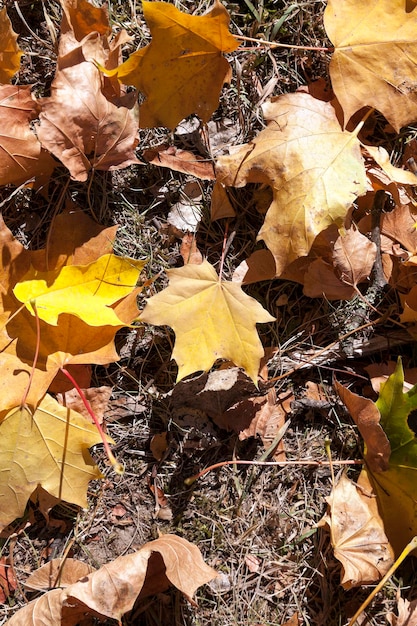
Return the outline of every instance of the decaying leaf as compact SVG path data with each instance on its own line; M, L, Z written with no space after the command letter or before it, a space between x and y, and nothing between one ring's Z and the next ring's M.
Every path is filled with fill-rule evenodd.
M13 31L11 23L5 6L0 11L0 83L3 84L8 83L17 71L19 70L21 57L23 54L17 43L17 34Z
M379 110L398 132L401 127L417 120L417 85L414 79L417 60L417 25L415 11L406 11L405 0L370 0L366 2L359 0L329 0L324 15L324 23L326 31L335 48L330 65L330 73L333 89L343 108L346 123L355 112L367 105Z
M62 407L51 396L46 396L33 413L27 407L11 409L0 423L0 455L1 461L0 484L0 527L3 528L17 518L23 515L27 501L39 484L49 493L58 498L83 507L87 506L86 491L90 480L100 478L101 474L94 462L88 450L91 446L101 442L97 429L78 414Z
M237 152L219 159L216 168L219 181L225 185L241 187L250 182L269 184L273 190L273 200L257 238L263 239L275 258L277 275L281 274L287 265L299 257L308 255L316 236L332 223L341 226L354 200L366 191L366 174L359 142L355 134L341 130L335 111L330 103L317 100L305 93L295 93L277 97L262 106L268 126L249 144L240 146Z
M147 149L142 152L142 156L146 161L158 166L170 168L172 170L192 175L202 180L214 180L215 176L213 163L209 159L196 155L189 151L177 148L168 144L164 144L156 147Z
M217 359L227 359L244 369L247 374L256 384L258 375L259 365L263 350L261 343L256 331L256 323L265 323L275 320L258 302L243 292L239 283L220 281L215 269L206 261L199 265L189 265L167 271L170 282L169 287L148 300L145 308L140 317L142 321L158 325L170 325L176 334L176 339L172 357L177 363L179 368L177 381L196 371L207 371Z
M198 547L177 536L168 534L144 545L138 552L120 557L63 589L55 589L28 604L16 613L9 621L10 626L38 626L41 622L43 626L75 625L82 616L94 616L120 620L124 614L131 610L136 601L164 591L172 585L182 592L187 599L194 604L192 597L199 586L209 582L217 576L217 572L205 564Z
M322 519L319 524L328 526L330 530L331 540L335 556L342 564L341 585L346 589L365 584L369 584L378 581L388 570L393 562L393 552L384 531L383 521L378 513L377 502L373 494L360 489L343 474L337 484L333 487L331 495L327 499L329 506L328 512Z
M231 69L223 54L234 50L239 46L238 42L229 32L228 27L230 19L227 10L216 0L212 9L205 16L194 16L183 13L174 6L163 2L142 2L144 16L152 34L152 41L147 47L133 54L117 70L117 76L123 83L137 87L147 98L140 110L140 127L166 126L173 129L183 119L194 112L206 123L218 105L220 90L231 74Z

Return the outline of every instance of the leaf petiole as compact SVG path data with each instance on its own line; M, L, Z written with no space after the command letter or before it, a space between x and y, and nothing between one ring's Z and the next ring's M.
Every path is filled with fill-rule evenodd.
M111 450L108 442L97 417L92 409L83 392L74 378L69 371L62 367L61 370L64 375L68 378L77 390L85 407L92 419L100 435L108 459L112 466L114 471L119 475L123 475L124 471L123 465L116 459Z

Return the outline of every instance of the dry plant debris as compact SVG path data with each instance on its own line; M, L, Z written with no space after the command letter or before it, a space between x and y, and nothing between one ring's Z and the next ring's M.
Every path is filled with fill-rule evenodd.
M254 21L249 32L234 5L213 4L188 12L166 2L142 2L140 16L117 20L115 7L97 7L84 0L50 0L38 18L46 40L34 33L18 4L0 10L0 188L4 217L0 222L0 531L0 595L7 624L94 624L96 619L116 620L119 624L194 623L194 615L180 599L171 617L150 616L154 600L174 588L191 604L198 587L211 583L201 597L205 623L227 623L256 625L246 614L254 603L264 623L346 624L362 604L358 594L336 605L324 585L335 558L342 562L341 584L347 591L379 581L417 532L415 480L417 457L413 419L417 404L416 386L404 389L403 362L371 374L385 378L367 398L348 387L362 388L364 362L347 366L353 336L372 354L372 340L400 326L406 345L417 332L416 148L412 123L417 123L415 75L417 28L415 3L398 0L329 0L325 10L314 0L280 7L243 0ZM22 541L41 542L42 534L67 535L76 515L74 536L60 551L45 543L35 568L26 562ZM326 45L292 43L290 20L305 10ZM220 467L224 459L235 464L231 483L223 475L206 477L208 496L188 488L203 466ZM334 456L324 454L324 431L308 431L315 412L329 421L336 416ZM31 82L30 56L50 66L51 81L39 90ZM403 624L414 611L413 599L398 598L398 616L388 615L392 624ZM336 465L363 465L359 479L333 478ZM319 525L327 525L334 554L304 542L321 537ZM291 53L307 80L281 78ZM114 548L94 555L94 545L111 525ZM275 615L277 601L296 587L295 604ZM125 475L116 480L124 471L108 444L128 450ZM46 592L28 603L21 589L27 575L26 587ZM313 63L326 72L330 81L308 79ZM303 376L302 368L318 367L317 382ZM337 369L339 381L319 381L327 370ZM277 563L265 556L265 542L278 551ZM142 422L146 437L141 448L137 428ZM55 516L65 502L71 513ZM258 435L266 449L257 457ZM191 542L181 537L194 526ZM371 619L378 620L377 609L368 610ZM234 604L221 599L235 593ZM265 62L270 76L257 69ZM139 32L139 50L131 45ZM330 511L321 518L326 500Z

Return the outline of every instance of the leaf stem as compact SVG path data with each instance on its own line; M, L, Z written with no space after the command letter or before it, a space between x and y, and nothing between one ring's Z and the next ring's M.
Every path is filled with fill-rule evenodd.
M381 589L396 570L410 553L417 548L417 536L414 536L412 540L408 543L394 563L385 575L363 603L358 610L354 615L349 622L348 626L354 626L354 625L358 618L370 603L375 596Z
M120 475L124 474L124 469L122 464L115 458L111 450L108 442L101 426L97 417L92 409L83 392L74 378L67 369L61 367L62 372L71 382L74 386L78 392L83 403L85 407L92 419L97 429L102 440L105 451L108 458L115 472Z
M266 40L260 39L239 35L234 35L235 38L241 41L247 41L269 46L272 48L286 48L300 50L308 50L330 52L334 52L334 47L326 47L304 46L272 42Z
M184 480L185 485L190 486L197 480L209 472L215 469L229 465L249 465L272 466L298 466L300 465L317 467L335 465L363 465L364 461L362 460L342 460L338 461L336 460L331 462L327 461L290 460L286 461L266 461L234 460L225 461L214 464L194 475Z

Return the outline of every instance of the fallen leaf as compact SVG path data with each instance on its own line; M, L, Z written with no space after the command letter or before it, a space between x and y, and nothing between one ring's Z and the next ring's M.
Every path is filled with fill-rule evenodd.
M366 179L364 162L360 152L360 144L355 134L342 131L332 105L315 99L304 93L282 95L261 106L268 126L249 144L238 147L237 151L229 156L220 157L216 166L218 180L224 185L241 187L249 183L266 183L273 188L273 200L257 238L263 239L275 258L277 276L295 259L308 254L317 235L332 223L341 226L354 200L366 192Z
M180 248L180 253L183 259L185 265L188 264L200 264L204 261L201 253L197 247L196 239L195 234L187 233L183 236Z
M177 536L168 534L160 536L157 540L145 544L139 551L118 558L64 589L55 589L34 600L15 613L8 623L12 626L55 626L62 624L73 626L80 622L81 618L104 617L120 621L123 615L132 609L136 601L164 591L172 585L182 592L189 602L196 605L192 598L197 588L217 577L217 572L205 564L197 546Z
M0 556L0 604L6 604L7 600L14 592L17 588L18 584L15 575L10 556Z
M99 423L102 424L104 415L107 411L110 398L112 391L112 387L108 386L102 386L100 387L93 387L82 389L83 394L85 399L88 403L93 411ZM58 395L57 399L59 403L67 408L72 410L83 416L88 421L93 422L92 418L87 410L83 401L77 389L73 388Z
M192 175L202 180L215 180L215 175L213 162L189 151L180 149L166 144L147 149L142 152L142 158L148 162L161 167L166 167L178 172Z
M153 436L150 443L150 449L154 457L157 461L161 461L165 454L168 447L167 437L168 433L164 432Z
M245 557L245 564L250 572L252 573L256 573L259 571L259 567L261 562L259 558L252 554L247 554Z
M393 374L397 366L396 361L389 361L385 363L372 363L364 368L370 377L372 387L376 394L380 392L382 384L386 382L389 376ZM417 368L408 368L404 370L404 385L403 389L404 393L410 390L417 382Z
M331 495L326 498L329 506L328 512L319 523L319 526L328 526L330 533L335 556L342 564L341 585L346 589L375 582L381 579L388 570L394 561L392 549L384 532L383 522L378 513L376 498L372 494L368 495L342 474L338 483L333 487Z
M71 558L61 559L63 558L57 558L50 561L34 571L26 580L24 584L26 589L40 591L47 591L58 587L63 588L74 583L93 572L94 568L84 562Z
M371 455L379 452L373 437L374 425L369 432L371 436L368 446L368 436L365 431L365 459L367 466L363 469L359 479L359 484L371 484L378 501L378 509L383 520L385 531L397 557L417 532L417 500L416 483L417 461L417 440L407 421L409 414L417 408L417 386L404 393L404 375L400 358L395 371L381 387L379 397L375 405L380 415L380 425L388 439L391 450L388 468L383 471L375 471L368 462L368 447ZM358 397L361 404L365 399ZM385 452L382 448L382 454L385 459ZM351 415L355 420L355 411ZM373 415L372 422L376 421Z
M109 306L131 293L137 283L139 275L146 262L108 254L102 256L96 261L86 266L78 266L74 265L66 266L57 271L41 272L31 268L14 287L13 292L17 299L24 304L31 313L35 315L32 303L36 301L36 312L40 319L48 323L56 326L60 315L64 313L75 315L90 326L120 326L121 321L114 310Z
M90 480L100 478L101 474L87 449L101 441L97 429L76 413L62 407L52 397L46 396L33 413L27 407L11 409L0 423L1 472L0 477L0 527L2 528L23 514L28 500L33 491L40 485L53 496L82 507L87 507L86 491Z
M223 54L235 50L240 43L229 33L228 27L230 19L227 11L217 0L212 8L205 16L195 16L183 13L173 5L161 2L142 2L143 13L152 35L152 41L148 46L131 55L117 70L117 76L124 84L136 86L146 97L140 109L140 127L165 126L172 129L183 119L193 113L198 115L206 123L217 107L221 88L231 75L231 69Z
M211 417L220 428L235 432L239 435L239 440L244 440L250 437L260 436L265 449L269 449L276 438L281 432L282 434L272 453L274 460L281 461L285 460L284 444L282 439L283 429L287 424L287 419L291 412L291 403L294 399L294 395L287 393L281 393L277 398L275 390L271 389L266 395L248 398L237 402L220 415Z
M55 163L50 154L43 149L30 125L31 121L39 115L39 106L33 99L30 86L0 85L0 182L2 186L9 184L18 185L49 177L55 167Z
M275 277L276 267L274 258L271 252L265 249L261 249L254 252L236 268L233 274L233 282L241 282L244 284L250 284L256 282L273 279Z
M376 244L371 241L364 235L359 232L355 227L351 227L345 234L338 237L334 244L333 255L333 264L337 274L342 282L355 288L370 277L375 262L377 249Z
M237 215L230 201L225 188L220 182L216 181L213 188L211 200L211 220L214 221L219 219L228 218L233 218Z
M329 0L324 15L324 27L335 48L330 64L330 76L333 89L343 109L346 123L355 112L365 106L377 108L398 132L401 127L417 120L417 86L413 79L417 55L417 26L414 11L406 12L404 0L370 0L365 3L360 0Z
M365 149L372 157L385 173L391 181L405 185L416 185L417 180L416 175L412 172L392 165L388 152L381 146L374 146L362 145ZM416 101L416 107L417 105L417 99Z
M199 265L189 265L176 269L168 270L169 286L160 293L149 299L143 312L140 317L141 321L157 325L168 325L173 328L176 338L172 357L177 363L179 368L177 381L194 372L209 370L217 359L227 359L243 369L256 385L260 359L264 351L256 330L256 323L266 323L275 319L255 300L242 291L240 284L220 280L213 266L206 261Z
M340 398L345 405L357 425L366 445L365 452L365 456L369 469L374 472L381 472L388 469L391 450L390 444L386 434L380 424L380 413L375 403L368 399L358 395L352 392L336 381L334 382L335 388Z
M397 602L398 616L391 612L386 616L388 621L391 626L412 626L417 623L417 599L410 602L406 599L399 597Z
M108 85L103 85L103 77L100 71L91 61L93 59L104 64L117 65L122 37L115 41L112 47L105 36L98 31L89 32L82 40L78 42L67 16L65 12L62 21L63 32L60 41L56 74L51 87L51 96L40 100L42 110L39 117L40 123L37 133L42 146L48 150L68 168L73 178L85 182L91 169L105 170L118 169L134 163L139 163L135 155L135 149L138 144L138 107L135 93L126 94ZM78 5L74 3L72 16L78 15ZM92 28L96 28L96 17L93 13ZM80 20L74 24L75 28L80 25ZM89 3L79 3L85 7Z
M20 60L23 53L17 43L18 34L13 31L11 23L5 6L0 11L0 83L2 84L9 83L20 67Z

